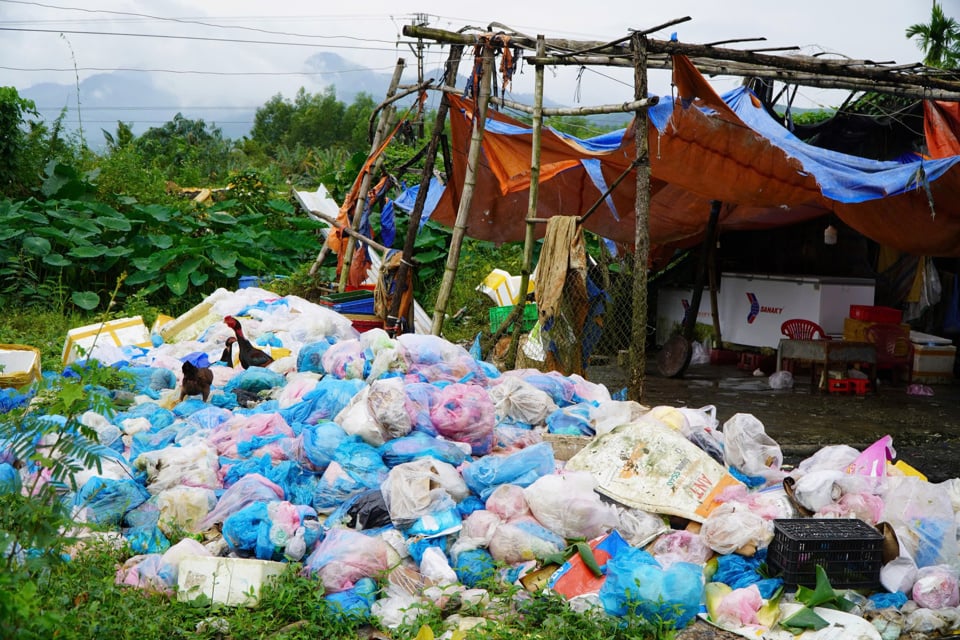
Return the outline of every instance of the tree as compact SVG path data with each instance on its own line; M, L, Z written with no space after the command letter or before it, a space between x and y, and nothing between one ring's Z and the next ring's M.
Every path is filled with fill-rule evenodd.
M251 131L251 139L269 149L274 149L282 144L284 137L289 130L294 110L294 106L290 102L283 99L282 95L278 93L274 96L263 106L257 109Z
M224 138L220 129L214 126L209 126L201 119L191 120L178 113L172 120L159 127L152 127L134 141L135 148L141 153L144 160L164 172L167 179L194 186L202 186L224 173L232 144Z
M930 24L919 23L909 26L906 30L906 35L908 39L918 38L918 46L925 54L924 65L947 69L956 68L960 62L960 25L955 19L946 17L940 5L934 2L932 6Z
M28 163L25 154L27 116L38 116L33 102L20 97L15 87L0 87L0 195L19 195L25 190L26 174Z

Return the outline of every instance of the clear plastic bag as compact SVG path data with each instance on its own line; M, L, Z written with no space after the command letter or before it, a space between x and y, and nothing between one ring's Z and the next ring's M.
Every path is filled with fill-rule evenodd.
M912 598L919 606L931 609L942 609L950 607L957 607L960 602L960 590L958 590L958 575L956 570L946 565L937 565L920 568L911 591Z
M350 589L362 578L376 578L387 571L392 565L399 561L397 553L380 536L369 536L346 528L336 528L329 531L326 536L304 562L304 572L310 575L317 575L327 593L334 593Z
M501 382L490 389L489 394L495 406L497 422L522 423L534 426L542 425L550 414L558 408L548 394L519 378L510 376L502 378Z
M438 433L449 439L470 444L474 455L485 455L492 449L494 436L494 418L495 408L485 388L479 386L455 383L445 387L438 392L430 411L431 422Z
M566 538L581 538L592 539L607 532L618 525L619 521L616 509L608 503L603 502L595 491L596 481L589 472L570 472L562 475L552 474L541 477L523 491L531 511L538 521L551 530Z
M723 429L724 449L724 459L726 464L749 476L763 477L769 480L779 481L784 475L780 470L783 460L783 455L779 444L766 434L763 424L751 414L737 413L724 423Z
M529 486L540 477L553 472L555 464L552 446L548 443L540 443L520 450L508 455L487 455L464 467L462 471L463 478L470 490L484 500L488 498L496 487L502 484L513 484L523 487Z
M411 525L419 518L455 507L455 503L465 498L469 492L465 483L455 468L448 464L430 457L426 457L399 465L390 470L388 477L380 487L393 522L398 527L405 528Z

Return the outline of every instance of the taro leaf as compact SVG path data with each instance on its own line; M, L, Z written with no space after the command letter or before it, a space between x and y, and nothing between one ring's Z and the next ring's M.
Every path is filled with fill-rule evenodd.
M40 212L30 211L25 211L23 214L23 218L28 221L37 225L46 225L50 224L49 218L44 214Z
M51 252L51 244L47 239L34 236L30 236L23 240L23 247L30 254L38 256L45 256Z
M104 254L109 257L121 257L126 256L132 253L133 249L127 247L121 246L116 246L106 250Z
M70 266L74 263L58 253L51 253L43 258L43 262L49 266L58 267L66 267Z
M228 268L233 267L236 262L238 256L236 251L224 249L220 247L214 247L209 251L209 256L217 266L224 268Z
M138 201L135 197L127 195L123 195L118 198L119 203L127 206L137 204Z
M224 212L212 211L207 215L211 221L221 224L229 225L233 225L237 224L237 220L231 215Z
M839 597L836 592L832 587L825 571L821 565L816 565L816 584L813 590L802 585L798 586L796 594L796 601L800 602L811 608L819 606L826 606L836 609L835 600Z
M97 221L103 228L120 231L128 231L132 228L129 220L123 217L106 216L102 216L97 219Z
M441 258L447 255L447 253L442 251L435 250L431 250L421 253L417 253L416 257L417 261L421 264L425 264Z
M26 231L23 229L18 229L9 227L5 229L0 229L0 242L6 241L13 238L23 234Z
M190 272L190 282L195 286L199 286L205 283L209 278L209 274L201 271L194 270Z
M91 245L87 246L77 246L68 251L68 255L80 258L95 258L103 256L107 252L107 248L103 245Z
M140 214L156 222L166 222L170 220L173 209L162 205L154 204L148 205L133 205L133 211Z
M811 629L819 630L828 626L830 624L809 607L805 606L799 609L793 614L787 618L780 621L780 625L785 628L796 634L801 630Z
M81 292L73 292L71 298L74 304L84 310L90 311L96 308L100 304L99 296L96 292L88 291L83 291Z
M131 273L126 279L124 283L131 286L134 285L138 285L155 279L159 276L158 272L151 270L141 270Z
M180 270L167 272L165 278L168 289L176 296L181 296L187 291L189 278L189 270L181 269Z
M167 249L171 247L173 243L173 241L171 237L167 235L148 234L148 238L153 246L159 249Z
M270 199L265 204L271 209L285 214L292 215L295 213L295 209L291 203L287 201L278 199Z

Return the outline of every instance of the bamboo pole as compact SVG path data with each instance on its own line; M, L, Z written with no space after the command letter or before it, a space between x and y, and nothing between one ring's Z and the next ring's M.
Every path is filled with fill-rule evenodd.
M494 50L493 45L485 45L483 49L483 55L481 84L473 119L473 131L467 159L467 164L462 193L454 226L445 269L435 307L431 333L438 336L441 334L446 308L452 289L457 270L460 252L466 229L473 194L476 184L476 176L488 107L490 98Z
M631 112L641 108L654 107L659 101L659 96L650 96L644 99L616 104L562 108L553 108L541 107L542 117L553 116L580 116L627 112ZM500 97L492 99L496 105L506 107L513 110L530 114L534 114L534 108L530 106ZM446 93L463 94L462 90L454 86L445 85L439 89Z
M362 179L351 223L351 227L354 231L358 231L369 191L374 176L382 168L383 162L382 154L364 175ZM371 145L371 156L379 149L387 133L394 111L393 106L385 108L381 113L380 120ZM345 290L356 242L352 239L348 239L341 270L338 289L341 293ZM404 58L400 58L397 62L387 93L388 99L396 92L405 64Z
M332 227L339 229L356 240L361 241L382 252L389 251L389 248L364 235L360 232L353 229L349 226L340 224L337 220L318 211L310 211L309 216L313 218L327 223Z
M449 101L444 93L437 111L433 132L424 157L424 167L416 200L410 215L403 251L402 259L397 271L397 290L392 300L385 324L386 330L393 335L399 322L401 300L407 284L408 275L413 258L415 243L432 176L438 149L443 132L449 107ZM445 82L455 82L461 60L463 45L452 45L447 61Z
M645 395L646 347L648 305L647 274L650 246L649 231L650 171L648 152L648 120L646 109L638 109L635 114L636 180L635 213L633 299L632 336L628 394L631 399L642 403ZM647 94L646 38L636 32L631 39L634 56L634 66L635 100L645 98Z
M535 68L534 102L532 124L530 181L528 207L526 218L523 259L521 270L520 299L516 304L512 314L516 327L522 327L522 320L527 302L527 293L533 268L533 257L535 241L536 224L534 220L537 213L541 159L541 141L543 117L544 68L541 64ZM521 330L515 330L512 337L506 361L509 368L514 369ZM545 52L545 37L538 34L537 41L537 53ZM511 326L509 318L507 326Z

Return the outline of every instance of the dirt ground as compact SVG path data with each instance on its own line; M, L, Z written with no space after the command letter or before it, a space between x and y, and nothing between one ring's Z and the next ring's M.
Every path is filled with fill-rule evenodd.
M735 413L751 413L762 421L768 434L779 443L784 453L785 464L796 464L825 445L846 444L861 449L888 433L892 436L897 456L927 475L932 483L960 476L960 383L929 385L934 392L932 397L909 396L905 381L897 384L881 378L877 391L860 396L837 395L819 392L811 386L809 376L798 375L793 390L772 390L765 377L757 377L734 366L699 365L690 367L682 378L672 379L660 376L651 353L646 381L644 404L699 407L714 404L721 425ZM603 383L613 392L627 384L627 370L615 365L591 366L586 376L593 381Z

